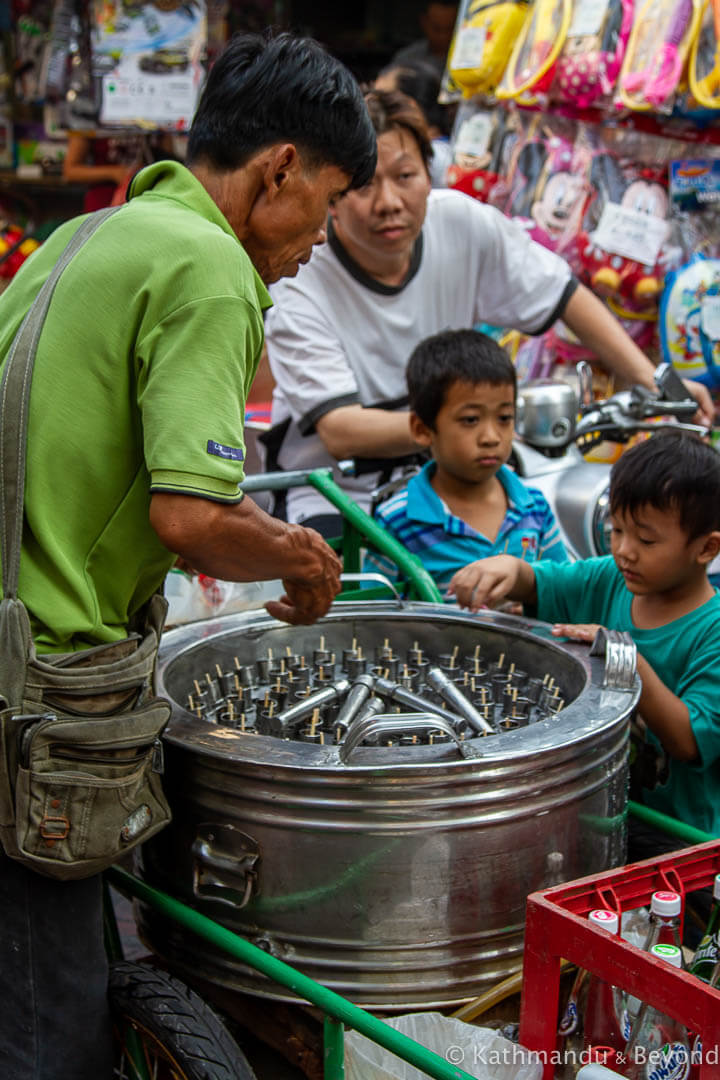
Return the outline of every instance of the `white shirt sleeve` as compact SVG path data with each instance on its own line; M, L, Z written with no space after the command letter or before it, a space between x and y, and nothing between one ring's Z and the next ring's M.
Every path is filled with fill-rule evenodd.
M280 282L272 290L274 305L268 312L266 319L266 338L271 371L290 415L303 434L311 431L316 420L333 409L360 401L357 382L341 342L317 305L309 301L305 293L289 283Z
M464 265L475 294L475 321L532 333L544 331L559 317L574 287L572 272L565 260L531 239L523 227L505 216L498 210L457 192L437 192L431 197L443 199L442 218L444 236L440 240L448 258L451 251ZM437 260L440 253L427 252Z

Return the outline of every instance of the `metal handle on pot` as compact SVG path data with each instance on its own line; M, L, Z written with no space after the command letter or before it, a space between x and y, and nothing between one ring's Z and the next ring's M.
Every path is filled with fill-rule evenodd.
M610 689L629 690L634 689L637 667L637 647L628 633L600 627L590 649L590 656L605 656L605 677L602 685Z
M405 603L395 585L385 576L376 572L370 572L366 573L341 573L340 578L341 582L377 582L387 587L391 592L395 600L400 608L404 608Z
M467 742L462 740L449 722L434 714L398 714L379 714L362 719L352 727L339 749L340 762L347 765L354 750L370 736L395 733L425 733L439 730L448 735L455 743L462 758L478 758L482 756L476 749Z
M249 901L257 885L257 864L260 858L260 851L255 839L230 825L208 823L197 825L196 836L191 848L193 859L193 895L200 900L211 900L229 905L236 909L244 907Z

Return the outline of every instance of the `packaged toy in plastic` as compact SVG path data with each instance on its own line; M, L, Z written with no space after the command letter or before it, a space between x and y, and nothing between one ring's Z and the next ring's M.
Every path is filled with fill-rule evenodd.
M661 302L659 322L661 345L664 359L671 362L681 375L703 383L714 391L720 390L720 259L709 257L698 251L684 266L668 274Z
M633 16L633 0L576 0L566 40L558 60L551 94L554 99L582 109L595 105L611 96L623 61L632 26Z
M525 22L518 35L511 55L497 89L497 98L502 99L514 99L522 103L532 103L537 100L537 95L545 94L551 85L555 72L555 66L566 39L572 16L572 0L535 0L530 16Z
M654 318L665 275L681 261L682 251L672 237L668 216L666 141L657 137L623 134L612 144L604 131L596 146L591 169L593 196L586 215L585 230L581 237L581 262L584 280L599 295L605 297L618 306L616 313L628 318L648 316Z
M701 11L701 0L646 0L636 13L621 72L618 80L617 105L637 111L660 111L668 113L672 110L673 99L695 35L699 27Z
M576 269L579 256L578 240L587 206L591 196L590 171L592 156L582 128L569 119L535 115L532 120L525 136L515 147L510 166L505 197L499 197L503 192L499 184L491 195L491 202L524 225L533 239L561 255Z
M522 132L521 123L515 111L485 108L473 102L462 102L458 109L451 139L451 149L452 159L447 171L447 185L468 194L481 201L485 201L507 173L511 152Z
M720 109L720 0L705 0L699 31L693 41L688 69L688 77L691 91L696 102L705 109Z
M515 41L527 17L530 5L529 0L466 0L459 12L454 40L450 53L448 68L450 76L466 96L493 93L500 79Z
M681 160L670 163L670 190L675 221L681 234L688 257L685 263L667 276L660 306L659 325L663 358L673 364L681 375L703 383L714 392L720 390L720 161L704 160Z

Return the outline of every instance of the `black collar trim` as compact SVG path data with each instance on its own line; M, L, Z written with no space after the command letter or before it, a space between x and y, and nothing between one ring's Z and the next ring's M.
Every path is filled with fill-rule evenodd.
M401 292L419 271L423 249L423 235L422 230L416 240L407 274L402 282L397 286L381 283L372 277L354 260L342 245L333 228L332 219L328 220L328 242L330 247L348 273L361 285L381 295L395 295Z

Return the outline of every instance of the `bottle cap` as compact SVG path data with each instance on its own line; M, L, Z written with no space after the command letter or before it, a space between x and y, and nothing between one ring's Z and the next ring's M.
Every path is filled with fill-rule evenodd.
M715 900L720 900L720 873L715 876L713 887L713 896Z
M616 912L609 909L596 909L589 913L588 918L593 924L601 927L610 933L617 934L619 927L619 918Z
M682 951L678 946L666 944L656 944L650 951L652 955L662 959L674 966L678 968L682 968Z
M682 908L682 899L679 893L667 891L660 891L652 893L651 904L651 913L663 916L675 916L680 915Z

